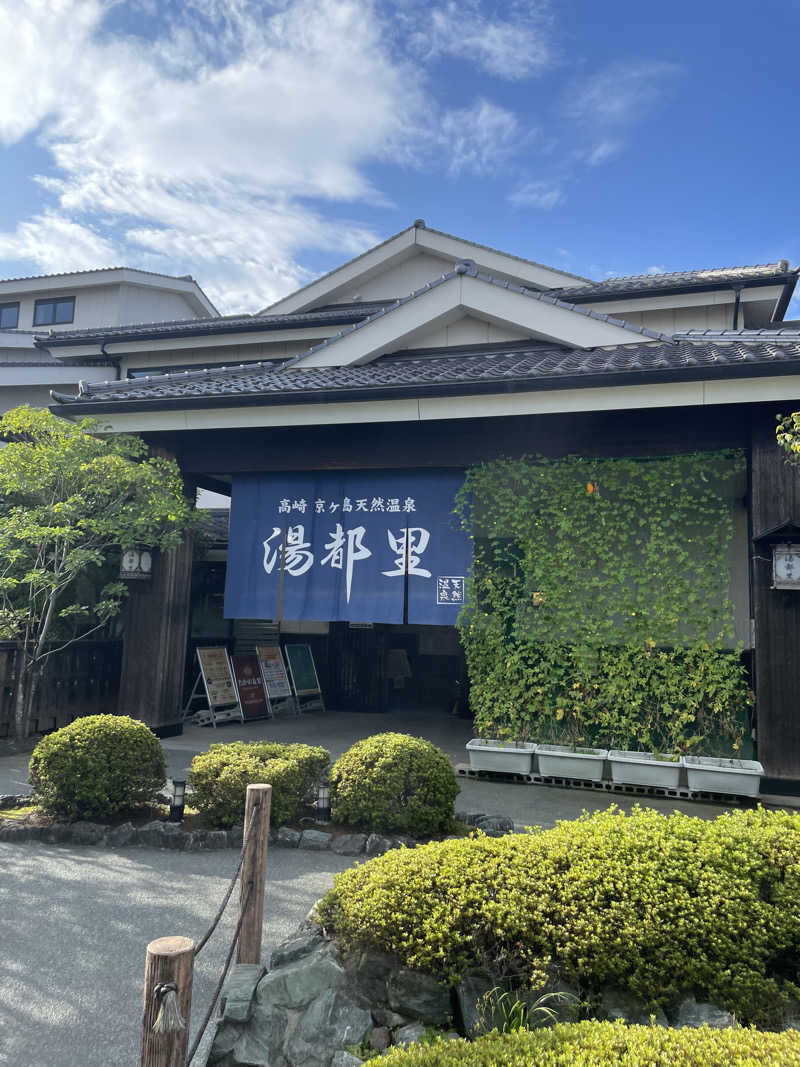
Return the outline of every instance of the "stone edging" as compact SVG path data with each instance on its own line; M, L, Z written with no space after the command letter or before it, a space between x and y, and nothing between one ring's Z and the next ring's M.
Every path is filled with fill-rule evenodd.
M85 821L34 826L19 824L12 820L0 820L0 842L90 845L109 848L134 847L138 846L181 851L196 851L241 848L244 830L240 825L228 830L209 830L183 831L177 823L155 820L136 828L130 821L111 827L100 823ZM339 855L373 857L399 847L414 847L420 842L408 836L386 836L375 833L353 833L335 834L313 829L299 831L286 825L270 832L270 845L316 851L330 850ZM506 816L457 811L455 819L481 830L489 836L500 836L515 831L514 821ZM30 796L14 796L0 795L0 811L26 806L30 803Z

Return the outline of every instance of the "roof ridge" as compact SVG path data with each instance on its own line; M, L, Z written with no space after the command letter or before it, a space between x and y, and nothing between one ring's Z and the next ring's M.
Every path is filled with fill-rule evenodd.
M585 316L609 323L658 340L671 341L671 335L649 330L645 327L632 325L623 320L573 304L550 295L546 292L526 288L479 271L474 261L462 260L451 270L432 280L386 307L321 342L289 360L286 365L287 369L294 366L313 354L334 344L433 289L451 280L457 276L465 274L478 280L564 309Z
M123 270L158 277L166 278L170 280L178 280L191 282L199 286L197 280L192 275L171 275L163 272L151 271L146 269L121 265L56 272L44 274L4 278L0 278L0 283L57 278L70 276L118 271Z

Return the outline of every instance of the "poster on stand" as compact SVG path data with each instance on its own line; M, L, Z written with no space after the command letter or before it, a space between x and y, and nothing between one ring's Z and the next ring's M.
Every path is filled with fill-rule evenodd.
M258 657L252 653L247 655L232 655L231 660L241 708L245 720L261 719L271 717L271 711L260 670Z

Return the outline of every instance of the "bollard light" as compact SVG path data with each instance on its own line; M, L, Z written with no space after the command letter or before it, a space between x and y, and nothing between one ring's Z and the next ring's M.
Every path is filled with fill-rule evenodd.
M173 780L173 796L169 812L168 821L173 822L180 823L183 819L185 803L186 780Z
M327 782L321 782L318 787L316 806L316 817L318 822L323 823L331 822L330 790Z

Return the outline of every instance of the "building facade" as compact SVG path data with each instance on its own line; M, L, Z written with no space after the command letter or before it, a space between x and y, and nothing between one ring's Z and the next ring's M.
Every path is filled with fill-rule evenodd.
M800 682L800 592L772 588L771 544L797 516L798 475L784 463L774 440L774 415L800 407L800 330L783 320L798 276L788 262L593 281L435 231L418 219L413 226L256 315L58 332L36 337L37 348L55 362L112 360L120 378L83 382L78 392L54 389L52 410L67 418L93 414L116 430L139 432L154 446L176 456L188 483L233 497L233 526L251 532L227 557L222 527L191 592L192 559L189 546L160 561L149 588L135 590L127 610L121 708L163 728L178 721L191 601L200 606L195 639L220 637L243 648L267 628L311 634L337 693L359 692L362 704L377 704L416 684L414 699L450 702L460 660L451 616L417 608L413 556L424 548L403 502L441 497L452 510L451 477L467 467L502 456L657 456L701 450L736 449L747 454L748 472L732 501L734 538L728 578L738 643L751 661L757 700L754 728L757 750L769 777L788 786L800 778L800 726L792 697ZM358 496L387 513L383 549L403 555L404 594L353 593L343 561L377 555L365 542L349 541L350 555L337 556L336 541L311 543L311 508L324 504L327 537L352 533L330 508L357 507ZM310 584L310 555L329 562L325 589ZM392 564L373 559L355 571L392 577ZM238 589L264 589L246 605L233 594ZM338 587L328 581L338 559ZM226 579L228 611L221 610Z

